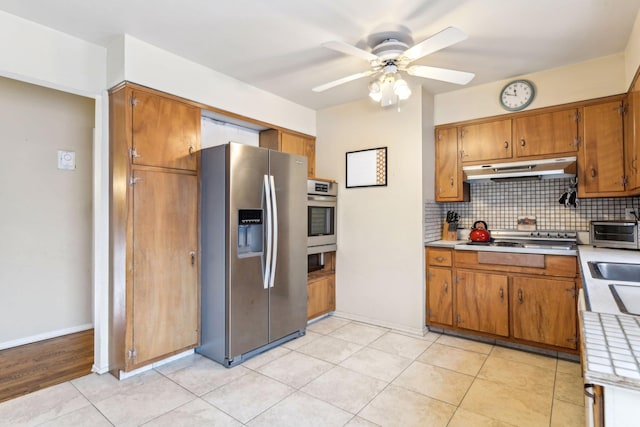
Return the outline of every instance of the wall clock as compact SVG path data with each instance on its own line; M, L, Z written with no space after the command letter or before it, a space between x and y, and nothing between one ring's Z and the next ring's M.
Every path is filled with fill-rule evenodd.
M522 110L531 104L535 97L535 87L531 81L527 80L515 80L510 82L504 87L500 93L500 102L503 108L509 111L518 111Z

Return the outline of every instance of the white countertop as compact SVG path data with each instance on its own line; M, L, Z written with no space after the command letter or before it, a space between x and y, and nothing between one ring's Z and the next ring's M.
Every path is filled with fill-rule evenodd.
M494 252L524 253L533 254L562 255L573 256L578 255L576 250L540 248L523 248L500 246L466 245L470 240L436 240L438 241L424 242L425 246L436 247L445 247L457 250L473 251Z
M607 262L640 263L640 251L597 248L589 245L580 245L578 249L583 281L583 288L586 301L586 311L580 306L580 314L586 364L584 374L587 381L603 385L611 385L640 391L640 316L627 315L621 313L609 288L610 283L639 286L640 283L597 279L592 277L588 262Z
M585 296L588 310L601 313L620 314L618 307L609 288L610 284L638 285L640 283L620 281L605 280L593 278L589 269L588 262L610 262L631 263L640 264L640 251L616 249L596 248L590 245L579 245L578 248L580 265L583 277L583 282L585 290Z

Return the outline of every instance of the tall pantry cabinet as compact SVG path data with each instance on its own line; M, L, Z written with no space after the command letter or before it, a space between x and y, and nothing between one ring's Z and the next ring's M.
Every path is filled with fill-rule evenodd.
M110 90L110 338L109 343L110 369L116 376L199 345L199 223L198 219L199 191L200 109L174 97L132 84L122 84Z

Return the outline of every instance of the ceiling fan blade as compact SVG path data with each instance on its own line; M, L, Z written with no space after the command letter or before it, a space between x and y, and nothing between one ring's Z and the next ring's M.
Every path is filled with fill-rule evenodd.
M406 50L400 57L400 61L406 61L410 62L469 38L466 34L456 27L449 27Z
M376 61L379 59L378 56L349 44L339 41L330 41L322 44L323 47L334 50L338 52L357 57L363 59L367 61Z
M373 70L369 70L364 72L363 72L344 77L322 85L312 88L312 91L317 92L322 92L342 84L361 78L371 76L379 71Z
M441 68L418 65L414 65L407 68L406 70L409 75L453 83L461 85L464 85L468 83L475 77L474 73Z

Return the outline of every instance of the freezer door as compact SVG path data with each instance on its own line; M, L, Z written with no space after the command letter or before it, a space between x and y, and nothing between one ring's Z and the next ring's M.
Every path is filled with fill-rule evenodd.
M263 265L267 244L262 244L263 252L247 251L247 229L240 225L239 211L263 210L263 226L266 231L266 210L263 184L265 175L268 176L269 154L268 150L240 144L230 143L227 162L228 190L228 238L227 245L228 255L226 305L227 312L226 357L232 358L269 343L268 311L269 307L269 291L264 286Z
M306 157L270 151L270 173L275 184L275 195L277 214L277 232L275 274L273 285L270 289L270 341L276 340L306 327L307 303L307 254L306 250L307 234L306 194L307 162Z

